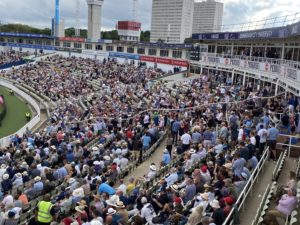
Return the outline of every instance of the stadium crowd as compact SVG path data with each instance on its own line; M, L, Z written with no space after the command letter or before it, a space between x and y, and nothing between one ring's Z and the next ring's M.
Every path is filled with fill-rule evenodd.
M5 52L0 52L0 65L8 64L11 63L16 62L22 60L25 55L27 55L27 53L22 53L14 51L9 51Z
M289 132L299 132L298 99L290 95L280 95L270 98L274 91L267 86L257 91L252 85L244 87L240 84L227 85L228 74L220 72L204 70L202 75L185 83L176 83L171 89L161 82L150 85L150 80L166 75L161 71L132 63L120 64L111 59L102 62L89 59L52 56L41 62L10 71L3 75L34 88L36 92L49 97L57 104L45 129L37 133L26 132L23 137L15 136L11 138L11 145L0 151L0 175L2 198L2 224L23 224L22 215L27 215L25 222L29 224L66 224L93 225L160 224L221 225L232 210L234 204L258 163L267 144L270 148L272 159L276 160L275 142L280 131L274 126L277 121ZM153 163L144 177L131 177L127 185L120 174L126 175L131 163L142 162L142 155L165 134L166 146L161 163ZM291 186L288 190L292 196L295 188ZM101 89L95 90L92 84L96 84ZM87 109L83 109L79 102L83 102ZM281 212L288 215L291 210ZM97 144L90 146L91 141ZM276 115L283 113L281 118Z

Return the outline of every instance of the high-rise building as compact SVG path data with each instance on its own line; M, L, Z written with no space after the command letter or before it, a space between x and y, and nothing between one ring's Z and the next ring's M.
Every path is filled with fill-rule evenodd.
M167 43L183 43L185 39L191 37L192 33L192 26L194 6L194 0L152 0L152 9L151 32L150 41L152 42L163 41Z
M87 0L88 8L88 39L98 41L100 38L101 40L101 13L102 7L104 0Z
M223 12L224 4L220 2L216 2L215 0L207 0L205 1L199 2L195 2L194 5L193 23L193 27L192 32L195 33L216 32L220 31L221 29L223 17Z

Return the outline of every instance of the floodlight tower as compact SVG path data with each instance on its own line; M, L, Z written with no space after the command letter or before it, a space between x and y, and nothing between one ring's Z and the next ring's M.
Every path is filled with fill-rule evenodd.
M88 39L95 40L97 40L101 38L101 14L102 6L104 2L104 0L87 0L88 8Z
M76 0L76 14L75 29L75 36L79 37L80 35L80 24L79 20L80 16L80 0Z
M133 21L137 21L137 14L138 0L133 0L133 6L132 11L133 9L132 13L134 14L132 14L133 18Z

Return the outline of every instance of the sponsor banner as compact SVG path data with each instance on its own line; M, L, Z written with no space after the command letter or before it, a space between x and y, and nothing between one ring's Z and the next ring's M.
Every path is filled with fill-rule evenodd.
M155 63L156 61L156 57L148 56L141 56L140 60L142 61L151 62Z
M61 40L59 41L63 41L78 42L85 42L86 40L86 39L78 37L61 37L57 39Z
M270 64L270 68L269 71L273 73L276 73L281 74L282 66L274 64Z
M21 37L36 38L47 38L52 39L53 37L51 36L39 34L35 34L21 33L4 32L3 32L0 32L0 36L8 36Z
M279 27L263 29L249 31L239 32L228 32L206 33L197 33L192 35L192 39L197 40L233 40L254 39L258 39L279 38L286 38L297 35L300 35L300 22L291 25L288 25L283 27Z
M0 42L0 45L12 47L27 48L39 49L48 50L55 50L55 47L51 46L37 45L25 44L9 43Z
M91 55L95 55L104 57L108 57L109 56L109 52L101 51L86 50L82 50L82 54Z
M140 56L136 54L125 53L121 52L109 52L109 57L121 58L125 58L135 60L140 60Z
M162 49L166 49L168 48L175 49L173 48L178 49L192 49L193 47L193 45L191 44L177 44L161 43L140 42L135 44L138 46L142 46L153 47L158 47Z
M173 65L172 64L172 59L166 58L157 58L156 61L156 63L163 64Z
M184 67L188 67L189 65L188 61L179 60L173 59L172 61L174 62L172 64L175 66Z
M231 59L230 62L230 64L236 66L240 66L240 60L238 59Z
M140 59L141 61L150 62L161 64L165 64L170 65L182 67L188 67L189 65L188 61L184 60L173 59L167 58L156 57L148 56L141 56Z
M296 69L288 68L287 67L286 74L286 75L288 78L296 81L297 79L297 70Z

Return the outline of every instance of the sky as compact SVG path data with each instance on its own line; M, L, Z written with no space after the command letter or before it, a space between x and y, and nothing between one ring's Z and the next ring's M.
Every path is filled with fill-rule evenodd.
M224 13L223 24L237 24L280 16L289 15L299 12L298 18L300 18L300 0L218 0L224 3ZM54 14L54 4L55 0L0 0L0 21L3 23L20 23L42 28L51 26L51 19ZM132 0L104 0L104 3L102 11L102 30L109 30L114 28L118 20L128 20L132 19ZM61 4L61 18L65 20L66 27L72 27L76 25L76 0L60 0ZM151 26L151 8L152 0L138 0L137 18L142 24L142 30L149 30ZM79 0L79 25L82 29L87 27L87 7L86 0Z

